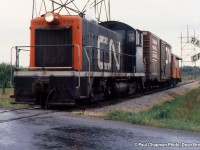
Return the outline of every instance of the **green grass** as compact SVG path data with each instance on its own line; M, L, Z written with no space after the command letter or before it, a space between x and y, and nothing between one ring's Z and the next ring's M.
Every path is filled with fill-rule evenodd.
M11 95L13 94L13 88L6 88L5 93L6 94L2 94L2 88L0 88L0 108L8 108L17 109L24 108L28 108L31 106L27 105L22 104L24 105L20 104L21 105L14 105L10 103L15 101L13 100L15 99L11 99L10 96Z
M194 79L191 77L193 76L183 76L182 79L183 82Z
M114 110L109 112L106 117L107 119L123 121L129 122L135 124L146 125L165 128L182 129L180 130L200 131L200 88L195 89L189 92L184 96L175 96L174 100L166 102L164 104L157 106L153 107L151 110L143 112L136 113L130 112L126 112L118 110Z
M200 79L200 76L194 76L196 77L189 75L184 75L186 76L182 76L182 82L186 82L192 80Z

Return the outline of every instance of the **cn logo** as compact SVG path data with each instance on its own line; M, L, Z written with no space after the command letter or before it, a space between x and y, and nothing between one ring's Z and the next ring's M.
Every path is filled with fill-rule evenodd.
M99 69L104 70L102 69L107 70L111 70L111 67L113 63L112 60L113 55L114 57L114 59L117 70L120 70L120 57L121 53L120 55L121 50L120 47L121 47L121 43L120 42L116 43L118 44L118 49L117 51L113 40L111 38L110 41L107 37L101 36L99 36L98 39L98 46L97 44L98 52L97 56L98 58L98 65ZM110 45L108 46L109 48L109 58L108 62L105 62L101 61L101 51L106 51L103 49L101 49L101 44Z

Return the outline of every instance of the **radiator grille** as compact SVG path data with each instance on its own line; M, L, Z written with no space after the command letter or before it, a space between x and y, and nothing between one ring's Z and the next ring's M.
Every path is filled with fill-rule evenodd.
M35 51L35 67L72 67L72 46L58 46L61 45L67 45L72 44L72 33L71 28L62 28L60 29L36 29L35 32L35 46L36 44ZM37 45L55 45L57 46L48 47L50 46L41 47L37 47Z

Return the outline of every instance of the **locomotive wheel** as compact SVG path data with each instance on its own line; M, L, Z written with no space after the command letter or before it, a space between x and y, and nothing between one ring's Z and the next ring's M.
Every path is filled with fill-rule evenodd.
M132 84L127 87L127 91L126 94L129 95L135 94L137 91L137 84L138 83L134 82Z

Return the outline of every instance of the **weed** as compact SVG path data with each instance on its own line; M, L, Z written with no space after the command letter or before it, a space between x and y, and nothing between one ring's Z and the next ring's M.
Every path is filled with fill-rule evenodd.
M114 110L109 112L106 117L107 119L124 121L129 122L134 124L151 125L149 126L161 127L179 129L183 130L200 131L200 100L200 88L195 89L189 92L184 96L175 96L175 98L171 101L165 102L165 103L161 105L155 106L150 110L142 112L136 113L127 112L118 110Z
M0 92L0 108L17 108L15 109L22 108L27 108L31 106L27 105L23 105L21 104L19 105L14 105L10 103L14 102L14 99L11 99L10 96L11 95L13 94L13 88L6 88L6 90L5 94L1 94Z

